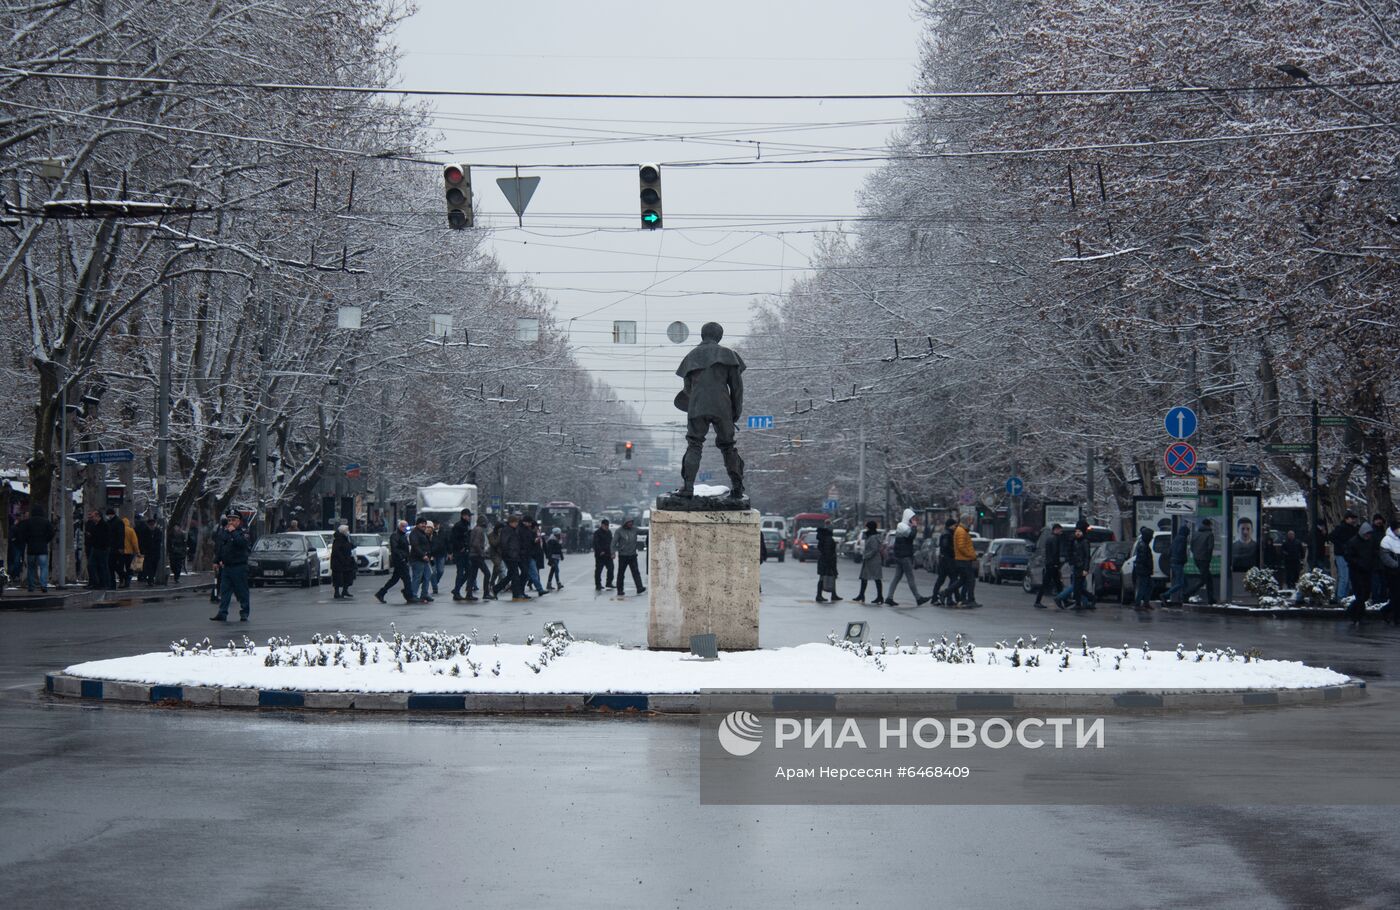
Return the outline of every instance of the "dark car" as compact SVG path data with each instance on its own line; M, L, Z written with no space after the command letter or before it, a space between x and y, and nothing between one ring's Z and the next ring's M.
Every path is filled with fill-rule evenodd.
M288 534L273 534L261 538L253 545L248 562L249 581L255 586L278 583L297 584L307 588L320 583L320 560L318 554L318 537L314 535Z
M1001 584L1006 580L1020 580L1026 575L1030 557L1030 545L1023 540L1007 538L992 541L983 558L985 576L992 584Z
M779 562L785 562L786 552L786 542L783 538L781 532L776 529L766 529L761 532L766 549L766 558L774 558Z
M809 527L799 531L795 539L793 550L799 562L805 562L809 559L816 560L818 556L816 537L816 528Z
M1089 589L1097 600L1104 600L1111 596L1121 597L1124 590L1123 575L1123 564L1131 553L1134 545L1133 541L1111 541L1098 544L1091 553Z

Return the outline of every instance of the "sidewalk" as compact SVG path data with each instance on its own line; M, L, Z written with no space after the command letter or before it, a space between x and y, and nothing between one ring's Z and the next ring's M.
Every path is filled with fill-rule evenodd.
M144 583L133 581L130 588L102 591L89 589L84 585L73 585L63 589L51 587L47 594L26 592L22 586L8 586L0 598L0 611L24 611L70 609L94 609L113 608L158 602L198 593L207 593L213 585L213 575L209 572L197 572L182 575L179 583L147 587Z

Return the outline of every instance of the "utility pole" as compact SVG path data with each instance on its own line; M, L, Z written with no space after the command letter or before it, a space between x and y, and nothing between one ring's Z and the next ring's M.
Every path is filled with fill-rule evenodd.
M865 521L866 481L866 449L865 428L862 423L859 434L858 475L858 484L856 522L858 527Z
M62 588L67 585L67 558L68 542L71 536L71 521L72 501L68 489L68 429L67 385L68 375L65 350L59 363L59 380L61 384L60 404L59 459L59 529L57 552L57 578L55 587Z
M1094 473L1095 465L1095 451L1091 444L1087 449L1086 458L1086 508L1092 513L1095 497L1095 477ZM1088 519L1091 516L1083 516Z
M166 520L166 507L168 500L168 451L170 430L169 419L171 404L171 355L173 327L174 292L173 279L166 278L163 295L162 328L160 356L160 370L157 409L158 419L157 434L157 508L163 524Z
M264 287L260 296L260 314L262 329L259 346L260 360L263 372L260 383L257 410L257 469L255 479L257 493L259 518L264 515L269 497L268 446L268 413L270 406L268 363L271 351L271 310L269 296ZM256 282L253 286L254 294L260 291Z

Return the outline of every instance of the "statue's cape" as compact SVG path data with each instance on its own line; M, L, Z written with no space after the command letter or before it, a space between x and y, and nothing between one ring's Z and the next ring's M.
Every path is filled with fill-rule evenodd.
M717 343L705 342L692 349L685 357L676 371L677 376L684 377L694 371L706 369L716 363L728 366L736 366L741 372L747 368L738 353Z

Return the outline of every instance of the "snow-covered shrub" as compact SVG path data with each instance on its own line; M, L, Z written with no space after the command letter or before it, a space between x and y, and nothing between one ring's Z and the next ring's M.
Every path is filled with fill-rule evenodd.
M1296 589L1300 602L1309 606L1325 606L1330 603L1334 595L1336 587L1336 582L1331 576L1319 569L1314 569L1301 576L1296 586Z
M1281 590L1276 576L1272 570L1256 567L1248 570L1245 575L1243 581L1244 588L1250 593L1261 599L1277 597Z

